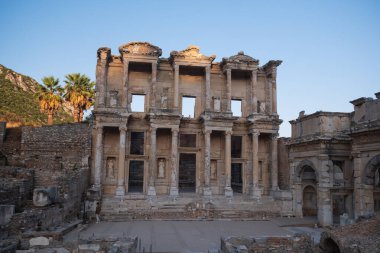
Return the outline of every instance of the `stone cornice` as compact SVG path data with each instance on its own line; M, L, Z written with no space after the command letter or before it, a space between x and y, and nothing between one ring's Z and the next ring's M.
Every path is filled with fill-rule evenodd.
M186 50L178 51L172 51L170 54L169 60L172 64L178 62L182 62L187 63L185 62L193 63L197 63L210 64L210 66L216 57L215 55L207 56L204 55L200 53L200 49L198 46L190 45L190 46L185 49Z
M162 52L161 48L158 47L147 42L131 42L120 46L119 49L120 55L125 56L142 56L153 57L157 57L157 58L161 56Z
M230 68L231 69L247 69L247 67L250 69L257 69L258 63L259 65L259 60L252 58L251 56L245 55L243 51L239 51L238 54L227 58L223 58L221 63L220 64L223 68L224 69Z
M331 112L321 111L317 111L317 112L310 114L301 116L296 119L289 121L290 124L294 124L298 122L300 122L313 118L317 118L323 116L333 116L346 117L350 117L351 115L351 113L337 112Z

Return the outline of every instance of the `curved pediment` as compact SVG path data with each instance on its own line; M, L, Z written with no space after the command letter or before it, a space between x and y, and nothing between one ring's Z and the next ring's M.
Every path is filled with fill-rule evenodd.
M120 54L123 55L123 54L141 56L150 56L157 57L161 56L162 52L161 48L158 47L151 44L147 42L130 42L119 47Z
M210 64L212 63L212 62L216 57L215 55L207 56L204 55L200 53L200 49L198 46L190 45L185 50L179 51L172 51L170 54L170 61L183 60L187 61L202 62L206 62Z
M259 60L252 58L251 56L245 55L243 51L239 51L237 55L232 56L228 58L223 58L223 60L222 60L224 64L229 63L238 63L253 64L257 65L259 64Z

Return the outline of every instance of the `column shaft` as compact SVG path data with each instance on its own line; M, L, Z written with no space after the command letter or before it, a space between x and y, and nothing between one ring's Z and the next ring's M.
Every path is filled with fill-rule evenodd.
M225 196L227 196L229 197L233 195L233 192L231 186L231 136L232 132L230 131L226 131L225 134L225 173L226 177L225 188Z
M210 164L211 153L210 150L211 146L210 145L210 140L211 130L205 130L204 133L204 139L205 143L204 150L204 184L203 195L208 196L212 195L211 194L210 181L210 171L211 173Z
M172 129L171 156L171 178L170 195L173 196L177 196L178 194L178 129Z
M259 132L255 131L252 134L252 191L251 193L252 197L259 199L261 198L261 190L259 186L259 168L258 155L259 141L258 143Z
M272 190L278 190L278 160L277 141L278 135L277 133L272 135L271 152L271 178Z
M174 108L178 108L179 106L179 65L175 64L174 67Z
M100 187L101 183L101 172L103 165L103 127L101 126L97 126L96 129L96 137L95 156L95 164L94 179L94 185L98 187Z
M125 181L124 183L125 175L125 161L126 141L126 127L120 127L119 130L120 132L119 149L118 171L116 195L121 196L125 195L125 185L124 187Z
M157 64L158 63L154 62L152 64L152 72L151 85L150 104L150 108L153 109L155 108L156 102L156 89L157 71Z
M205 68L206 76L205 85L206 95L205 106L206 110L210 110L211 101L211 97L210 76L210 66L206 66Z
M128 84L129 80L128 82L129 76L128 78L129 73L129 69L128 71L129 66L129 62L128 60L124 58L123 61L123 86L122 103L122 107L124 108L128 108L129 111L130 107L129 109L129 103Z
M276 78L273 78L272 81L272 102L273 100L272 107L272 112L275 114L277 114L277 97Z
M266 84L267 82L266 97L266 109L268 114L271 114L272 112L272 82L271 77L267 77L267 80Z
M251 113L257 113L257 70L253 70L252 72L251 81Z
M148 195L151 196L156 196L155 185L154 179L155 181L156 162L156 128L154 128L152 127L150 131L150 139L151 137L150 144L151 144L150 148L149 165L149 184Z
M231 112L231 84L232 80L231 73L231 69L227 69L226 71L227 79L226 94L227 104L227 112Z

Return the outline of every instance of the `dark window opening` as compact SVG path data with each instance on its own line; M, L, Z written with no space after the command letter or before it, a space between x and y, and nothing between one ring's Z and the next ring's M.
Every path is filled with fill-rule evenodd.
M140 155L144 155L144 132L131 132L131 139L130 154Z
M231 141L231 157L234 158L241 158L242 156L242 136L232 136Z
M185 154L181 153L179 159L179 191L182 192L195 192L196 184L196 154Z
M180 134L180 147L196 147L196 134Z
M144 161L130 161L129 168L128 192L143 192L143 188L144 168Z
M234 192L241 193L242 193L242 187L243 183L242 178L242 164L240 163L232 163L231 166L231 188L232 188Z

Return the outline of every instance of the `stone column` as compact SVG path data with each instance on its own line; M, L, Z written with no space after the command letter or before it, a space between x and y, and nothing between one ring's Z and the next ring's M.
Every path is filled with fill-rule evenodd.
M276 69L274 69L272 75L272 113L277 114L277 96L276 73Z
M261 197L261 190L259 186L259 171L258 152L258 138L260 134L258 131L254 130L252 133L252 180L253 178L252 185L252 189L251 196L254 198L260 199Z
M271 114L272 112L272 82L271 77L267 76L267 80L266 85L267 83L266 94L266 110L268 114Z
M210 69L211 69L210 65L209 65L205 67L206 77L205 87L206 93L205 108L208 112L210 109L211 102L211 98L210 75Z
M210 167L211 151L210 140L211 130L207 130L204 130L204 143L205 141L204 148L204 184L203 195L206 196L211 196L210 179L211 168Z
M172 128L171 157L171 179L170 192L170 196L178 196L178 134L179 130L175 128Z
M151 127L150 132L150 136L151 140L150 141L150 146L149 167L149 182L148 195L150 196L154 196L156 195L155 186L155 179L156 159L156 131L157 129L153 127Z
M227 130L226 132L225 130L225 173L226 177L225 190L225 196L228 197L232 197L233 195L233 191L231 187L231 136L232 132L231 130Z
M175 64L174 65L174 108L177 108L178 110L179 104L179 65Z
M98 105L95 104L97 108L100 107L104 107L105 105L105 97L106 93L105 91L106 87L107 71L108 56L104 54L100 54L100 63L99 70L96 82L96 84L98 92Z
M257 113L257 71L256 69L252 71L251 78L251 114L256 113Z
M122 126L118 128L120 132L119 149L118 173L117 182L116 195L119 196L124 196L125 194L125 185L124 187L125 181L124 183L125 175L125 162L126 142L126 135L127 127L123 126Z
M103 165L103 126L98 126L100 125L96 126L96 135L95 154L95 161L94 168L95 166L94 175L94 184L96 187L100 187L101 185L101 176Z
M272 191L274 191L278 190L278 153L277 146L278 134L276 133L271 135L271 179Z
M362 179L361 175L362 169L362 161L360 152L356 152L352 154L354 158L353 164L354 166L354 173L353 177L354 185L354 214L355 218L357 218L365 214L365 201L363 191Z
M129 83L128 78L129 72L128 67L129 69L129 61L125 58L123 58L123 87L122 102L122 106L123 108L127 108L130 112L129 98L128 89Z
M227 112L231 112L231 84L232 80L231 75L231 69L226 69L227 80L226 91L227 107Z
M157 62L153 62L152 65L152 72L151 85L150 104L150 108L153 109L156 107L156 90L157 72Z

